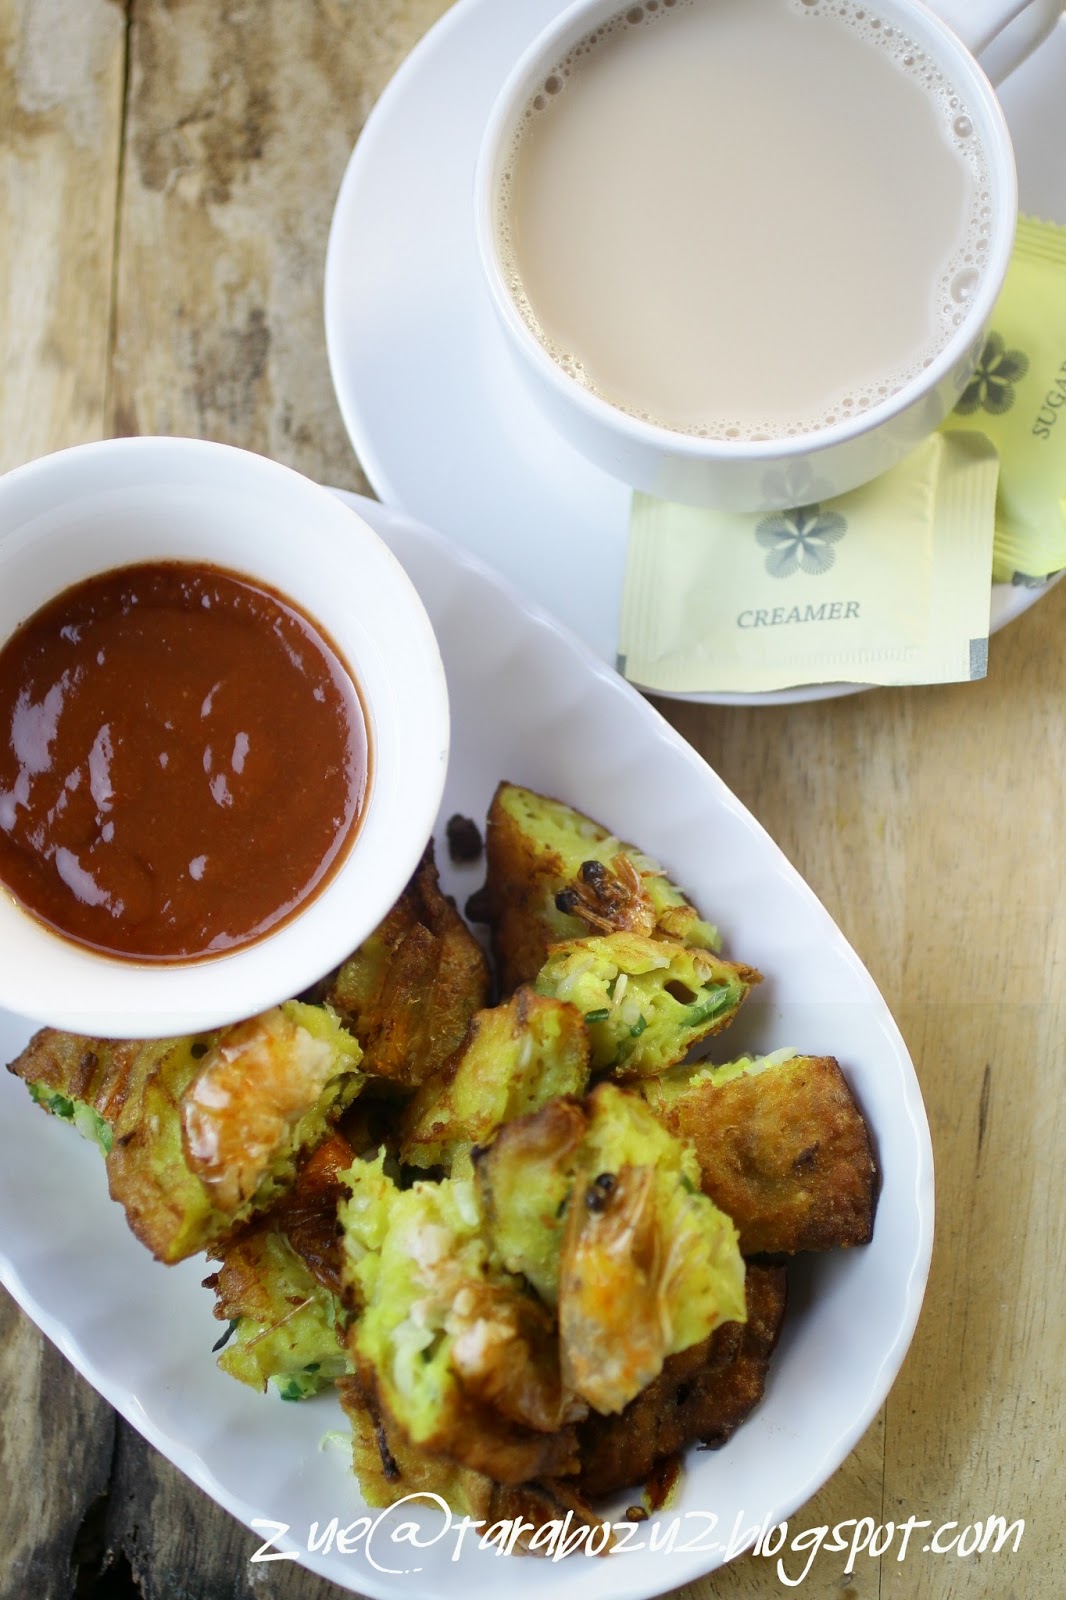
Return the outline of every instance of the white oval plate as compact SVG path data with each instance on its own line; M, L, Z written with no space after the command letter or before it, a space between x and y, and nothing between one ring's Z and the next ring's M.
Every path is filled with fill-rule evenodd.
M507 573L525 593L554 612L605 660L615 663L631 491L583 459L539 412L514 369L480 273L474 232L473 172L480 135L499 86L522 50L563 6L562 0L458 0L410 53L374 107L348 164L333 216L325 274L326 338L333 383L346 429L375 492L383 502L421 519ZM1066 163L1056 129L1066 66L1066 17L1055 33L1005 84L1000 93L1016 148L1021 207L1029 213L1066 224ZM694 693L675 697L712 704L785 704L851 693L858 686L831 684L758 694ZM990 628L996 631L1031 606L1046 590L999 584L992 589Z
M910 1342L927 1278L933 1227L933 1157L920 1092L906 1048L870 976L820 904L753 817L654 709L566 631L466 554L404 517L353 496L347 498L389 543L423 598L437 633L452 696L454 739L442 819L457 811L482 820L498 779L506 777L564 797L659 856L723 933L726 950L767 974L758 1003L720 1042L722 1060L743 1046L767 1050L787 1044L840 1058L872 1127L884 1179L871 1245L797 1263L790 1271L791 1305L762 1404L721 1452L693 1452L679 1498L662 1525L679 1518L673 1551L630 1550L608 1559L510 1560L466 1543L456 1562L457 1533L428 1506L384 1515L369 1544L352 1532L353 1549L307 1552L312 1527L350 1526L363 1512L345 1445L322 1440L345 1423L332 1396L296 1405L253 1393L217 1371L210 1349L218 1335L202 1257L170 1269L152 1262L109 1199L99 1155L70 1129L34 1108L22 1083L0 1072L0 1124L6 1132L0 1175L0 1277L28 1313L105 1398L186 1474L250 1528L256 1518L288 1525L281 1544L326 1578L381 1600L443 1600L461 1587L468 1600L495 1600L503 1583L516 1598L551 1595L551 1600L642 1600L705 1574L744 1545L738 1530L791 1516L834 1471L878 1412ZM481 866L452 868L439 842L443 878L461 904L483 876ZM0 1052L5 1063L23 1046L29 1027L0 1012ZM418 1522L425 1549L389 1539L402 1521ZM249 1534L249 1557L267 1533Z

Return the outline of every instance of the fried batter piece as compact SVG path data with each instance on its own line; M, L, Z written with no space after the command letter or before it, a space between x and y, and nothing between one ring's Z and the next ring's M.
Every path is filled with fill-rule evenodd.
M577 1465L573 1424L586 1409L562 1384L553 1318L519 1282L493 1266L470 1181L419 1182L403 1192L392 1184L379 1163L355 1163L348 1176L352 1199L340 1207L346 1255L343 1281L359 1314L350 1327L349 1344L357 1374L377 1413L391 1417L413 1444L508 1484L573 1472Z
M83 1134L96 1141L105 1157L111 1149L114 1127L136 1080L147 1074L172 1046L169 1040L149 1042L85 1038L45 1027L36 1033L8 1070L25 1082L33 1099L50 1113L75 1124ZM206 1050L213 1035L205 1035L191 1042L196 1049Z
M79 1039L53 1032L40 1033L11 1069L21 1076L30 1075L31 1092L47 1108L66 1114L62 1102L93 1112L103 1129L110 1196L123 1205L131 1229L159 1260L173 1263L206 1248L270 1205L291 1185L300 1157L320 1143L361 1087L358 1045L327 1009L290 1002L249 1021L203 1036L139 1042Z
M402 1091L411 1091L441 1068L462 1042L472 1016L488 1003L490 982L486 956L451 902L441 891L431 843L404 893L379 926L339 970L325 997L358 1039L363 1051L363 1071L371 1077L384 1079Z
M314 1279L333 1294L341 1294L342 1251L337 1213L339 1203L349 1195L344 1176L356 1155L345 1136L335 1130L298 1168L293 1186L262 1219L263 1225L269 1224L281 1232Z
M306 1398L351 1370L346 1348L337 1332L339 1306L336 1297L314 1277L283 1231L256 1222L219 1249L220 1269L203 1282L216 1293L215 1317L231 1323L231 1331L217 1364L237 1380L264 1391L272 1380L285 1400Z
M744 1318L744 1269L731 1220L698 1192L699 1173L689 1151L677 1139L658 1140L660 1129L641 1100L605 1082L585 1101L589 1123L572 1192L560 1257L558 1311L563 1380L598 1412L618 1412L661 1371L664 1359L700 1341L721 1322Z
M581 1464L579 1482L582 1493L593 1499L644 1483L663 1461L696 1441L711 1447L722 1446L762 1397L769 1361L781 1329L786 1303L785 1269L749 1265L746 1282L747 1321L721 1324L706 1340L666 1359L661 1372L618 1416L608 1417L591 1413L579 1429Z
M736 1223L744 1256L819 1251L866 1243L872 1236L879 1180L868 1129L836 1059L794 1055L741 1060L721 1067L677 1068L659 1078L642 1080L639 1089L662 1124L693 1144L703 1176L703 1189Z
M392 1418L376 1409L373 1395L366 1393L358 1376L341 1379L337 1386L341 1403L353 1431L353 1468L368 1507L386 1507L411 1494L439 1495L456 1514L485 1522L486 1526L514 1523L513 1543L507 1549L549 1554L547 1542L537 1543L536 1533L551 1534L550 1524L564 1522L569 1511L568 1537L573 1540L575 1528L601 1529L601 1521L585 1501L572 1480L550 1480L512 1485L502 1484L483 1474L413 1446Z
M537 1114L506 1125L493 1145L475 1164L489 1234L505 1265L534 1284L548 1304L557 1304L563 1382L598 1411L617 1412L658 1374L666 1357L703 1339L721 1321L744 1318L744 1270L731 1221L699 1192L699 1170L690 1150L664 1130L640 1098L604 1082L581 1103L556 1101Z
M536 979L537 992L571 1002L583 1014L589 1033L593 1071L611 1071L620 1078L643 1077L659 1073L682 1060L695 1044L727 1027L761 976L755 969L723 960L707 950L690 948L673 940L629 932L619 932L553 945Z
M448 1173L459 1173L459 1163L467 1163L471 1146L485 1144L501 1124L537 1110L557 1095L583 1094L589 1077L589 1043L581 1013L569 1004L538 995L524 986L505 1004L477 1013L462 1045L443 1069L424 1083L406 1109L401 1122L401 1161L420 1168L443 1167Z
M208 1050L181 1100L181 1120L188 1165L209 1191L218 1209L235 1214L258 1194L261 1203L271 1197L261 1191L265 1179L274 1178L277 1193L294 1179L298 1154L321 1140L328 1126L353 1098L361 1080L354 1075L361 1054L355 1041L324 1008L288 1004L223 1030ZM272 1174L271 1167L281 1160L283 1168Z
M218 1365L240 1381L262 1389L273 1380L284 1399L303 1399L351 1370L346 1347L339 1333L342 1252L337 1219L338 1204L349 1194L342 1176L352 1164L353 1150L344 1137L335 1131L299 1167L292 1188L267 1212L215 1247L211 1254L221 1267L203 1283L216 1292L215 1316L232 1324Z
M598 1516L580 1491L575 1480L568 1478L548 1478L541 1481L510 1486L495 1485L490 1511L493 1520L512 1519L519 1523L511 1550L538 1556L555 1556L560 1525L565 1530L566 1546L572 1552L582 1548L580 1530L587 1530L589 1549L602 1556L610 1555L617 1542L610 1520Z
M357 1043L327 1008L290 1003L220 1033L201 1058L180 1040L146 1080L138 1102L131 1096L116 1124L108 1168L111 1195L124 1206L131 1228L160 1260L173 1262L206 1248L255 1213L267 1209L293 1182L300 1156L316 1146L362 1086Z
M548 1306L558 1302L559 1267L568 1201L589 1121L581 1103L568 1097L551 1100L540 1112L504 1124L488 1148L474 1151L474 1168L481 1209L494 1247L506 1269L524 1277Z
M476 1518L488 1518L495 1486L490 1477L412 1445L400 1427L377 1407L373 1387L368 1391L357 1374L339 1380L337 1389L341 1404L352 1430L353 1467L363 1498L369 1507L385 1507L410 1494L440 1495L455 1513Z
M498 786L489 810L486 834L486 884L467 902L467 915L489 925L500 988L506 994L536 978L551 945L579 938L588 933L630 929L649 935L656 933L694 947L712 949L718 945L717 931L702 919L678 887L668 879L659 864L574 808L506 781Z

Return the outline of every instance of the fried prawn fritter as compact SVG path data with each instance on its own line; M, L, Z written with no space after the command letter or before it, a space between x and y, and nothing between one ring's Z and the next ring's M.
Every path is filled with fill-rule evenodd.
M565 1535L565 1549L575 1552L586 1547L600 1556L609 1555L618 1541L610 1520L597 1516L573 1478L547 1478L539 1481L510 1486L495 1485L489 1514L496 1524L509 1523L506 1536L508 1552L557 1557L560 1535Z
M563 1387L553 1318L521 1284L492 1264L472 1184L465 1180L420 1181L402 1192L388 1180L380 1163L354 1163L350 1173L351 1200L340 1207L346 1254L344 1282L358 1313L350 1328L350 1347L358 1378L378 1411L389 1416L412 1443L508 1484L576 1470L573 1423L586 1409Z
M338 1333L339 1304L335 1296L315 1278L283 1232L264 1223L253 1223L219 1249L220 1269L204 1281L216 1294L215 1317L231 1322L230 1332L217 1364L237 1380L264 1391L272 1380L284 1399L302 1399L350 1371L347 1350Z
M565 1385L601 1412L617 1412L658 1374L666 1357L701 1340L721 1321L744 1318L744 1270L731 1221L699 1191L700 1173L690 1149L665 1131L639 1097L604 1082L581 1103L556 1101L538 1113L505 1126L491 1148L475 1161L488 1232L508 1269L522 1273L558 1311L562 1372Z
M372 1386L369 1392L356 1374L339 1380L336 1389L352 1431L354 1471L367 1506L381 1509L410 1494L440 1495L455 1514L488 1519L495 1485L490 1477L413 1445L404 1433L377 1405Z
M728 962L703 949L691 949L675 941L629 932L621 932L554 945L536 980L537 992L571 1002L583 1014L589 1033L593 1071L611 1070L621 1078L655 1075L682 1060L695 1044L727 1026L761 975L752 968Z
M639 1098L603 1083L587 1098L589 1123L570 1200L560 1259L558 1315L565 1382L600 1412L618 1412L660 1372L664 1359L700 1341L722 1321L744 1319L744 1269L731 1220L699 1192L699 1172L689 1150L677 1139L658 1140L659 1128Z
M489 997L489 975L486 956L449 899L441 892L431 844L401 897L374 932L341 967L325 997L361 1043L364 1072L408 1092L439 1070L460 1044L474 1013L486 1005Z
M336 1130L299 1165L293 1184L262 1220L282 1233L315 1280L332 1293L339 1295L341 1288L342 1251L337 1213L339 1204L349 1193L343 1178L356 1154L345 1137Z
M327 1009L290 1002L258 1017L211 1034L140 1043L79 1039L52 1032L40 1033L11 1069L27 1077L38 1102L63 1114L63 1102L92 1111L106 1130L106 1165L111 1196L124 1207L131 1229L160 1261L175 1262L206 1248L269 1206L291 1185L300 1157L320 1143L361 1087L358 1045Z
M342 1253L337 1221L338 1204L349 1193L341 1177L353 1161L353 1151L345 1138L335 1131L299 1166L292 1186L270 1210L215 1247L212 1255L221 1265L204 1283L216 1293L215 1316L233 1325L218 1364L238 1380L263 1389L272 1379L285 1399L302 1399L351 1369L339 1331Z
M105 1156L110 1152L114 1127L135 1083L141 1081L172 1046L172 1040L150 1042L87 1038L44 1027L36 1033L8 1070L25 1082L34 1101L50 1113L75 1124L84 1135L96 1142ZM191 1042L206 1050L213 1035L205 1035Z
M355 1071L361 1057L358 1045L327 1009L290 1003L224 1030L208 1050L180 1102L182 1126L189 1167L209 1190L218 1209L234 1214L258 1196L261 1204L267 1199L264 1183L280 1193L295 1176L297 1155L321 1141L328 1127L350 1102L362 1081Z
M588 1506L573 1480L558 1479L509 1485L413 1445L388 1415L376 1408L373 1395L366 1392L357 1376L340 1379L336 1388L353 1433L353 1467L364 1499L371 1508L386 1507L409 1495L440 1496L453 1512L482 1522L487 1527L506 1525L507 1549L550 1553L551 1524L565 1523L571 1541L577 1528L600 1529L602 1520Z
M744 1255L819 1251L869 1242L872 1234L878 1187L878 1174L867 1126L836 1060L781 1054L714 1067L680 1068L638 1086L661 1123L693 1144L703 1176L703 1189L736 1222Z
M580 1487L591 1499L644 1483L660 1463L695 1442L714 1447L723 1445L762 1397L769 1361L779 1334L786 1306L785 1269L749 1265L746 1282L746 1323L726 1322L700 1343L668 1358L659 1375L616 1416L606 1417L592 1413L579 1429L581 1458Z
M669 937L696 948L716 949L719 937L654 860L615 836L599 823L559 801L507 782L499 784L488 814L486 834L487 881L466 905L469 917L489 925L501 989L505 994L535 979L546 958L549 946L596 932L630 930Z
M524 986L505 1004L477 1013L460 1048L440 1072L425 1081L402 1115L401 1160L421 1168L440 1166L449 1172L456 1171L455 1162L468 1157L472 1145L484 1144L502 1123L536 1110L558 1095L583 1094L589 1076L589 1043L582 1017L572 1005L541 996Z
M487 1149L478 1149L474 1155L475 1177L482 1211L493 1246L507 1270L525 1277L546 1305L555 1306L558 1302L560 1259L569 1198L589 1120L580 1101L560 1097L548 1103L540 1112L505 1123Z

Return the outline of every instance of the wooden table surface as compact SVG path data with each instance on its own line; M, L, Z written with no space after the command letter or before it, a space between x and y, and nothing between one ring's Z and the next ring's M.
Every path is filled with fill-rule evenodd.
M922 1552L861 1558L850 1576L840 1555L819 1554L803 1590L833 1597L1043 1597L1063 1594L1065 1475L1060 1411L1066 1344L1063 1070L1066 1029L1066 803L1066 582L993 640L984 683L875 693L779 710L663 705L666 714L761 820L823 900L880 984L913 1053L927 1104L937 1161L938 1225L931 1280L914 1344L884 1409L840 1471L793 1521L796 1528L870 1515L878 1524L912 1515L962 1527L995 1514L1026 1521L1018 1551L967 1557ZM187 433L255 448L324 481L368 492L331 394L322 330L321 291L328 224L342 172L366 114L407 51L446 8L446 0L0 0L0 468L66 445L121 433ZM248 1566L254 1539L120 1422L5 1296L0 1304L0 1600L104 1597L329 1600L342 1592L291 1564ZM750 1556L689 1589L700 1600L785 1593L771 1562Z

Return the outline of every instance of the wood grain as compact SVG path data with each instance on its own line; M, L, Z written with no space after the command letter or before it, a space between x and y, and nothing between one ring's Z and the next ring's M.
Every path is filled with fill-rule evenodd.
M117 1422L106 1405L4 1294L0 1299L0 1482L4 1490L0 1500L0 1592L6 1599L68 1600L80 1566L93 1563L99 1548L99 1531L108 1493Z
M0 103L0 219L5 247L0 251L0 316L4 333L0 371L0 468L5 469L48 451L101 436L104 426L111 317L116 188L122 119L126 19L119 7L101 0L5 0L0 7L0 58L4 91Z
M934 1529L915 1533L907 1562L861 1557L850 1586L860 1595L963 1597L1056 1592L1059 1531L1051 1510L1066 1492L1058 1394L1066 1357L1062 1279L1056 1269L1066 1237L1066 1201L1058 1157L1066 1129L1059 1090L1066 1064L1064 993L1066 794L1060 755L1066 734L1066 584L991 642L989 677L980 684L873 693L816 705L767 711L661 706L768 828L862 955L901 1025L923 1086L936 1160L938 1215L932 1274L917 1335L883 1415L882 1522L929 1517ZM940 1523L971 1524L995 1515L1027 1522L1017 1555L937 1556L920 1548ZM819 1497L793 1519L796 1528L833 1521L820 1503L857 1462L854 1456ZM822 1553L808 1582L836 1586L844 1559ZM856 1496L841 1515L865 1514Z
M260 450L316 479L366 492L367 486L343 431L328 374L321 303L328 226L344 169L365 116L410 46L445 9L444 0L396 0L368 5L357 0L285 0L223 5L136 0L132 15L129 101L120 232L113 409L109 422L114 433L185 433Z
M912 1050L926 1098L938 1167L938 1230L930 1285L915 1342L884 1410L838 1473L792 1520L792 1532L853 1519L1026 1522L1018 1552L934 1555L917 1532L906 1561L859 1555L850 1574L840 1553L818 1553L802 1592L848 1599L953 1600L1060 1593L1060 1515L1066 1492L1058 1388L1066 1362L1066 1303L1059 1266L1066 1243L1061 1095L1066 1027L1066 794L1066 582L993 641L984 684L873 693L796 707L722 709L663 702L660 707L766 826L827 906L880 984ZM321 291L328 222L345 164L365 117L396 66L445 7L445 0L26 0L0 0L0 264L0 466L107 432L185 432L257 448L327 482L366 489L333 401L322 334ZM195 1600L339 1600L340 1591L288 1563L249 1567L254 1540L117 1419L6 1299L0 1302L0 1598ZM696 1600L737 1600L785 1593L773 1561L749 1556L682 1592ZM806 1558L790 1555L785 1570L794 1579Z
M0 9L0 322L0 469L6 470L47 451L97 438L105 428L111 317L116 189L122 118L126 18L117 6L91 0L5 0ZM107 1492L116 1427L111 1411L4 1295L0 1307L0 1588L5 1600L68 1600L80 1565L94 1559L97 1527Z

